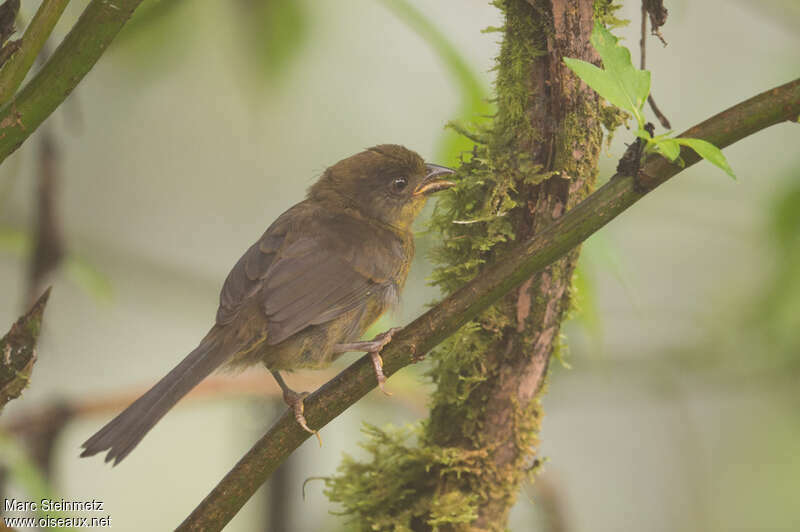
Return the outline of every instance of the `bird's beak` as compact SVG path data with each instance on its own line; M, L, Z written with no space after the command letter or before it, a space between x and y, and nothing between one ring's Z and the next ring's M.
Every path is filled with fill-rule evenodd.
M427 173L423 180L414 191L413 195L428 195L441 190L455 186L454 182L443 179L438 179L438 176L446 175L455 173L454 169L434 164L426 164Z

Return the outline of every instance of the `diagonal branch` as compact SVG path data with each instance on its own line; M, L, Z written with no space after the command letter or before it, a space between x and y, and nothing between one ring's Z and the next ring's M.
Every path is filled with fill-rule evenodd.
M142 0L92 0L74 26L44 66L22 89L18 94L0 109L0 164L16 150L66 98L83 78L89 72Z
M694 151L683 148L681 156L686 165L682 168L659 156L651 156L645 162L639 176L615 175L610 181L547 228L516 247L477 277L405 327L382 352L386 376L414 362L519 284L565 254L608 223L656 187L700 160ZM178 530L221 530L269 476L310 435L298 427L291 412L286 412L234 467L178 528ZM749 99L714 116L683 133L679 136L704 139L722 148L772 125L789 120L797 120L800 113L800 78ZM365 355L304 400L306 416L310 426L320 429L377 386L369 357Z
M0 105L6 103L14 94L24 79L53 29L56 23L60 18L69 0L44 0L34 16L24 34L19 47L0 72Z

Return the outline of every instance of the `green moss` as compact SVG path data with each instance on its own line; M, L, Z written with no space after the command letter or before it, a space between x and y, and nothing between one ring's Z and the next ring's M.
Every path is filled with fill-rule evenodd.
M622 7L622 3L617 3L613 0L595 0L594 5L594 15L595 21L603 24L606 28L611 29L627 26L630 21L626 19L620 19L616 17L616 13ZM601 105L601 121L607 133L606 140L607 146L610 146L616 129L627 122L631 115L613 105Z
M601 105L600 118L603 126L607 133L606 138L606 146L610 147L612 141L615 133L616 129L623 125L627 126L628 121L630 118L630 114L616 107L609 105Z
M594 5L594 17L595 21L599 22L609 29L627 26L630 21L626 19L620 19L616 17L616 13L623 5L614 1L616 0L595 0Z
M421 434L420 427L393 428L381 429L371 425L365 425L366 442L361 445L369 454L369 462L359 462L345 455L336 476L326 480L326 494L332 501L342 504L341 514L348 516L348 525L352 530L365 531L411 531L416 523L426 523L434 532L444 525L464 524L474 521L477 498L475 494L452 491L437 493L440 477L451 475L457 477L478 473L487 453L416 444Z
M498 470L484 424L487 417L490 382L497 382L508 368L507 338L531 346L540 331L532 330L517 331L517 295L510 294L445 341L434 352L429 376L435 385L430 418L418 426L402 429L366 428L368 439L363 445L370 457L365 463L345 458L336 477L328 480L328 497L340 504L356 530L407 530L427 527L436 530L466 529L486 504L503 500L508 508L516 498L518 486L536 470L540 460L532 460L543 412L538 397L521 405L515 396L507 398L514 419L511 440L518 451L514 462ZM503 253L513 243L529 212L528 193L538 184L554 175L533 161L532 154L544 135L534 128L529 113L537 98L531 70L544 53L551 28L551 14L523 0L498 0L493 3L505 13L504 39L495 68L497 112L490 124L471 128L456 123L449 126L475 143L471 151L462 154L453 190L439 198L429 225L443 237L431 255L436 267L431 280L446 293L451 293L480 273L485 264ZM617 123L592 98L585 98L565 115L555 139L553 168L559 168L561 177L580 176L587 181L580 191L570 195L568 208L587 193L596 176L595 158L581 154L599 154L602 137L598 125ZM548 300L536 284L531 287L531 318L546 311ZM610 2L597 0L594 13L607 24L619 24L613 15L616 9ZM572 261L556 263L547 270L552 280L561 281L572 274ZM555 342L554 355L561 359L564 347L559 336ZM565 290L563 307L567 307L571 290Z

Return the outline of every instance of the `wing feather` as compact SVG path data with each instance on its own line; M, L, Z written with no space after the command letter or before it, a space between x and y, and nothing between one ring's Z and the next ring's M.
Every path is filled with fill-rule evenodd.
M364 304L369 296L381 288L381 283L367 277L356 271L351 263L343 258L318 235L312 235L292 243L272 266L264 279L262 288L263 308L270 324L269 344L276 344L310 325L324 323Z
M394 236L379 235L348 216L334 220L331 215L319 210L299 209L300 204L280 217L234 266L223 287L217 321L223 325L235 319L245 300L258 297L268 326L267 343L273 346L310 325L326 323L345 313L364 306L369 299L376 298L387 305L395 301L398 289L396 278L402 267L403 247ZM371 258L364 250L372 250ZM288 216L294 210L297 216ZM383 246L388 253L381 253Z

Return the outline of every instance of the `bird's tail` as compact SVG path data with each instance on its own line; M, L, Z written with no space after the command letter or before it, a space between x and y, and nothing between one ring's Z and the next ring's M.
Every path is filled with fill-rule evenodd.
M113 460L115 465L126 457L155 425L179 400L216 369L226 362L232 353L227 347L219 331L215 326L193 351L148 391L86 441L82 446L84 450L80 456L86 458L108 449L105 462Z

